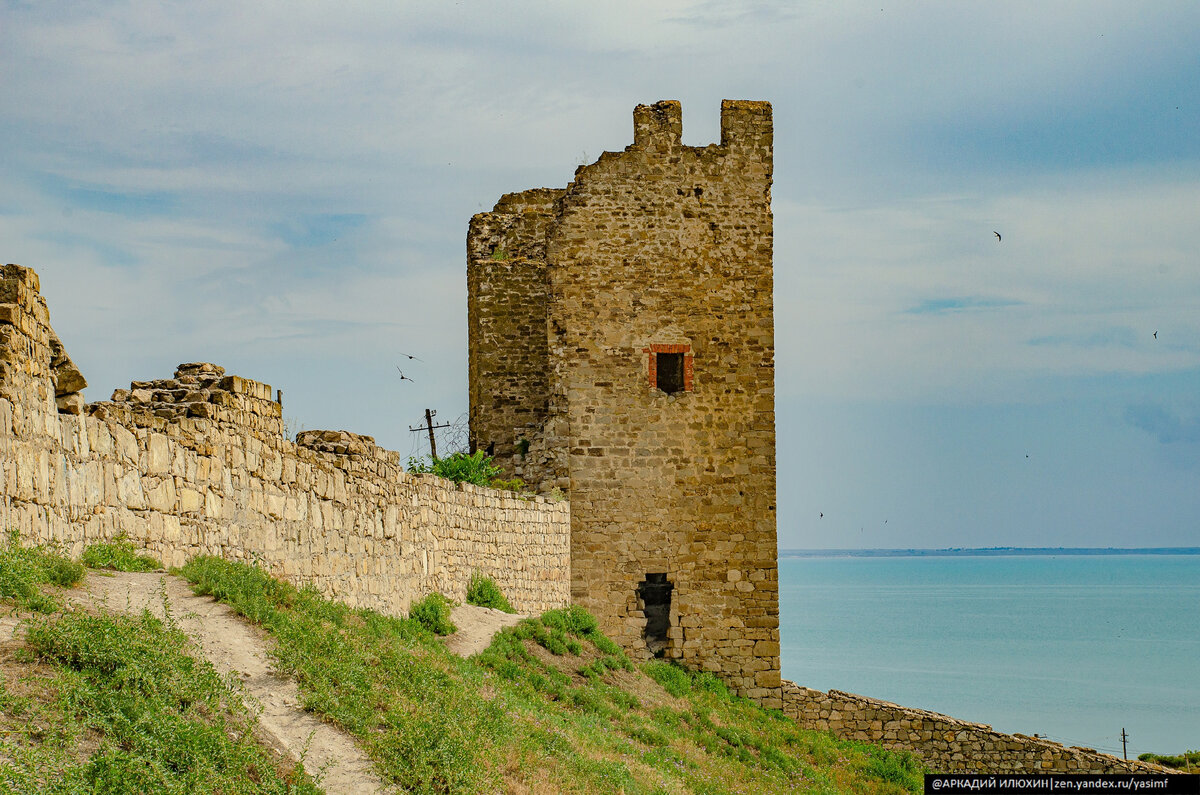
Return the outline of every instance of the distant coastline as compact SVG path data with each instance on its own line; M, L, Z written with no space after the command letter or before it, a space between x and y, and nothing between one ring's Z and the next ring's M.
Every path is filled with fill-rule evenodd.
M985 548L904 549L779 549L779 556L787 558L846 557L871 558L894 557L960 557L1035 556L1136 555L1200 555L1200 547L1107 548L1057 547L989 547Z

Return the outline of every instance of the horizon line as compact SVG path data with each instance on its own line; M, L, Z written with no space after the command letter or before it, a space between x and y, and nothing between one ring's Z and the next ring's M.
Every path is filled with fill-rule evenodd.
M1009 554L1013 553L1106 554L1136 553L1141 554L1200 554L1200 546L1128 547L1041 547L994 546L990 547L902 548L782 548L778 550L779 555L832 554L858 555L875 554L909 555L918 554L934 555Z

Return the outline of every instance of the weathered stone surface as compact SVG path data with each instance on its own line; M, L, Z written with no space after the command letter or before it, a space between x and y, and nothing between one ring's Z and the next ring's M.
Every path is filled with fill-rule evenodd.
M83 396L77 392L71 394L63 395L56 398L56 404L57 408L60 413L72 414L77 415L82 413L86 405Z
M297 433L296 444L315 450L341 455L380 456L393 459L398 463L398 453L384 450L376 445L373 437L351 433L346 431L318 430L308 430Z
M55 388L55 395L60 397L82 391L87 385L87 381L67 354L64 347L58 337L47 325L51 358L50 362Z
M27 542L57 542L77 556L85 544L127 535L169 565L180 565L199 553L262 563L276 574L352 604L395 614L406 613L410 601L436 590L461 601L473 570L494 578L518 610L534 612L567 604L569 597L569 505L540 499L526 500L509 493L403 473L397 453L377 447L372 438L343 432L320 432L309 447L283 438L280 407L268 385L235 376L210 363L182 364L171 379L133 382L129 390L115 390L112 400L85 405L77 392L57 396L55 362L69 361L64 351L53 352L53 334L34 272L11 264L0 271L0 474L0 491L9 525Z
M597 614L602 629L637 657L654 653L646 639L647 615L638 586L651 574L664 574L673 588L662 654L719 674L742 695L778 701L779 641L776 556L772 272L772 120L768 103L727 101L722 104L721 142L702 148L681 144L681 107L674 101L634 109L634 144L579 169L566 189L538 189L502 196L492 211L474 216L467 237L470 400L472 443L541 491L569 489L572 503L572 598Z
M174 376L175 380L180 380L190 376L193 377L211 377L219 379L225 375L225 369L215 364L204 362L195 362L191 363L182 363L176 369Z

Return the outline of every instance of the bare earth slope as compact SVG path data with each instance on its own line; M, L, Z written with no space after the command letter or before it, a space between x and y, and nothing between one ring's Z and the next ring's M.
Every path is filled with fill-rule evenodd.
M451 621L458 628L455 633L445 638L446 647L451 652L465 658L481 652L491 644L493 636L504 627L513 626L527 616L516 614L509 614L497 609L463 604L452 609Z

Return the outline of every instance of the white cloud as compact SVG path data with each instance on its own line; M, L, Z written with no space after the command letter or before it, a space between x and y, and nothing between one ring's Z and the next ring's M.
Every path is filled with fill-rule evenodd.
M1200 366L1200 259L1200 229L1186 220L1200 204L1200 182L1176 181L1155 174L1125 175L1115 184L1049 185L1006 196L963 197L841 210L776 202L776 295L781 388L792 393L861 398L884 394L903 399L1012 399L1035 377L1163 372ZM973 303L967 312L913 312L913 308L944 300ZM992 235L1002 228L1002 242Z

